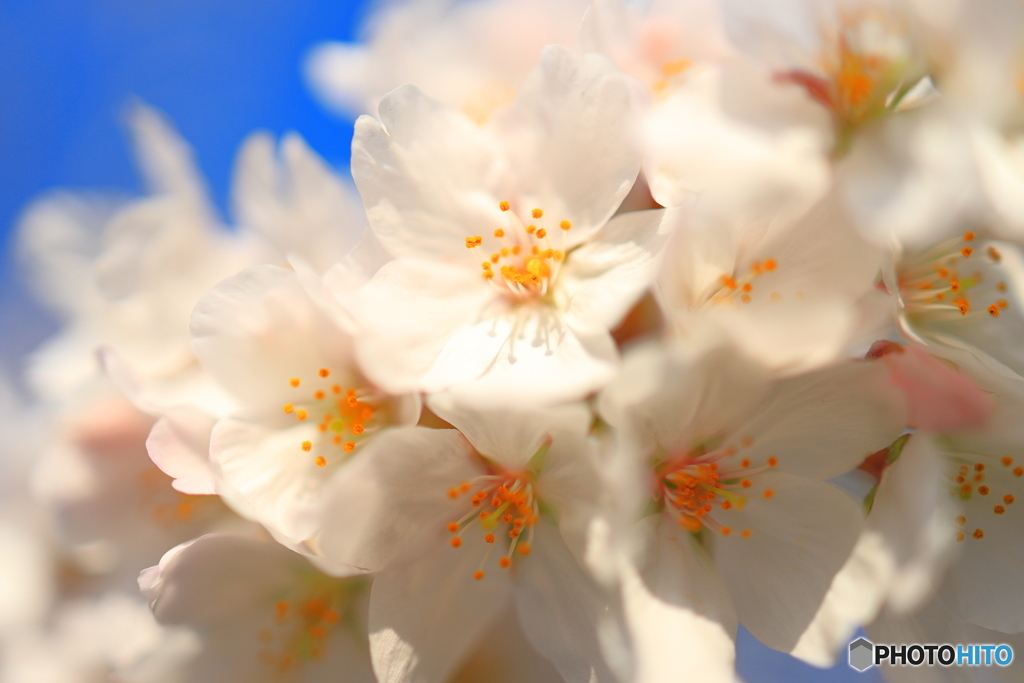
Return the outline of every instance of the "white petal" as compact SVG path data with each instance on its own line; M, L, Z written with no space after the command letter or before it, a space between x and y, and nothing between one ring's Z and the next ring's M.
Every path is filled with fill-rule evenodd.
M660 265L659 256L669 237L670 224L663 211L640 211L626 213L615 217L596 235L595 239L573 251L559 277L560 296L564 296L568 302L566 318L577 329L597 328L610 329L617 325L653 281Z
M571 683L593 681L601 682L614 680L602 657L596 628L606 609L607 598L584 570L552 525L542 522L535 527L536 536L531 554L518 562L519 573L516 591L516 602L523 628L528 639L541 654L551 659L565 679Z
M362 304L361 315L370 330L356 339L358 357L368 376L380 386L396 394L425 388L424 375L430 372L443 348L454 333L473 322L496 295L478 274L467 268L449 267L427 261L399 260L385 264L360 293ZM472 378L480 374L495 356L485 354L492 345L487 345L484 350L475 350L473 357L462 361L449 381ZM440 386L429 387L435 391L443 388L444 381Z
M245 142L238 156L232 190L235 212L241 222L267 239L283 254L297 254L314 265L320 273L343 257L348 249L353 246L364 223L353 194L297 134L286 134L281 145L281 162L276 158L274 139L265 133L256 133Z
M645 519L635 531L653 535L651 550L643 559L639 572L631 566L625 566L622 580L623 602L635 650L636 680L654 683L673 683L679 680L681 663L686 662L687 676L694 676L703 681L735 682L734 666L737 619L728 592L717 573L689 533L676 533L669 523L655 515Z
M250 268L220 283L197 303L192 318L193 349L208 372L216 378L245 405L278 409L296 396L289 379L311 380L323 368L342 373L351 372L351 341L309 297L293 270L266 265Z
M864 361L849 361L842 364L778 382L754 415L734 432L734 438L751 437L753 444L741 450L741 456L760 463L772 456L778 457L778 470L817 479L828 479L856 466L872 453L888 446L900 435L906 423L906 411L900 395L889 383L887 370L881 364Z
M530 395L537 404L544 405L580 399L604 386L613 376L618 360L613 340L608 332L593 330L574 330L554 308L534 304L511 310L508 315L497 321L481 322L453 337L440 357L429 386L446 387L462 399L477 401L482 405L499 405L511 395ZM462 359L479 362L488 357L490 364L478 378L453 384L448 380L463 363ZM481 355L473 358L474 350Z
M840 490L826 483L775 472L766 472L758 476L758 485L773 489L775 495L768 500L752 496L742 510L735 508L717 515L716 520L734 530L729 536L717 534L714 539L715 563L733 598L741 623L765 645L781 651L791 651L817 612L834 577L850 555L862 528L861 515L857 505ZM750 538L742 538L744 528L751 531Z
M543 49L539 64L523 83L513 105L494 122L494 129L508 154L522 193L520 209L524 212L539 207L554 221L571 220L573 227L568 236L571 244L577 244L588 238L610 218L632 186L640 169L640 156L632 139L632 113L626 80L607 59L596 55L577 56L564 47L552 45Z
M160 112L141 103L135 103L130 112L129 119L136 149L136 153L151 191L155 194L165 194L173 196L195 210L205 212L208 208L205 188L194 162L192 151Z
M210 442L210 457L216 471L233 493L237 493L258 516L260 522L283 534L292 542L299 542L310 536L315 530L314 522L305 513L316 503L326 471L316 466L314 457L302 450L301 443L318 437L315 424L301 423L297 426L277 409L271 413L253 414L247 417L223 419L213 429ZM229 499L229 492L217 490Z
M209 458L209 445L214 419L194 409L181 408L158 420L147 438L146 447L151 459L166 474L174 479L172 486L183 493L195 495L216 494L214 477Z
M627 356L623 371L600 397L600 411L613 425L653 447L652 439L670 451L692 448L694 439L717 434L746 420L770 391L771 385L763 369L729 349L716 349L710 352L699 350L681 350L675 356L652 344L632 350Z
M441 683L469 652L493 619L504 610L512 587L512 578L508 570L499 568L495 555L482 566L485 576L480 580L473 579L484 555L471 553L469 548L452 549L439 534L428 538L426 551L377 575L372 588L370 607L370 641L375 673L382 683Z
M318 543L324 554L333 561L375 570L386 567L398 558L405 558L433 542L435 531L462 516L468 507L464 498L461 503L449 499L447 491L484 473L475 462L473 448L457 430L440 430L411 427L393 430L378 436L352 461L339 471L325 486L320 522L322 530ZM438 541L446 549L456 553L446 542Z
M389 93L380 103L380 122L364 115L357 120L352 148L352 174L363 200L371 227L384 246L397 258L449 259L466 263L478 261L465 247L465 237L490 234L506 225L498 205L503 198L495 194L504 184L504 157L495 140L461 114L428 98L412 85L405 85Z
M897 462L885 470L884 477L876 492L866 527L846 564L836 576L813 621L803 634L791 654L818 666L831 666L859 626L873 620L883 606L893 615L916 610L937 586L953 545L953 537L949 530L950 511L945 494L940 458L924 435L916 435L904 448Z
M272 603L272 590L296 582L309 567L300 556L272 543L251 538L212 533L174 548L162 558L156 574L145 572L148 582L145 589L157 617L162 623L211 625L232 619L234 614L245 611L255 604ZM252 571L257 565L260 571Z
M428 397L427 402L432 411L461 431L479 453L510 469L523 468L545 441L561 431L581 435L586 434L592 420L590 412L583 403L542 409L531 406L487 410L458 399L452 395L442 393Z

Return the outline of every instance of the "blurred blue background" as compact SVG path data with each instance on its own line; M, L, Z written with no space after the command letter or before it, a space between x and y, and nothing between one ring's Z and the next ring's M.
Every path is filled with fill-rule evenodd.
M23 206L42 191L56 187L141 191L121 117L126 104L135 96L164 111L196 150L198 161L219 207L225 209L235 152L246 135L255 129L300 132L327 161L346 173L352 124L328 113L316 103L303 82L300 63L308 47L323 40L355 39L368 0L37 0L5 0L0 3L0 238L3 248L0 270L0 327L3 337L0 372L18 375L18 358L53 330L55 323L41 314L18 283L11 252L12 231ZM820 681L880 682L876 669L860 675L843 663L830 671L820 671L763 647L746 632L740 632L738 672L749 683L792 683Z

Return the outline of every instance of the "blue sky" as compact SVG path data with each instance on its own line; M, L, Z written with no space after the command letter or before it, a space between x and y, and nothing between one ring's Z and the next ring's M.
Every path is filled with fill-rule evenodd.
M121 118L126 105L137 97L164 111L196 150L198 162L218 204L224 209L235 152L246 135L255 129L300 132L323 157L343 171L348 161L352 125L324 111L310 95L301 77L301 59L309 47L325 39L355 39L365 0L6 0L0 4L0 243L3 247L0 263L0 372L18 374L18 356L39 342L55 325L35 311L17 279L10 248L12 230L25 203L48 189L58 187L138 192L140 188ZM750 683L841 681L866 683L880 681L876 669L860 675L843 663L831 671L819 671L763 647L745 632L740 634L739 672ZM681 681L685 681L686 663L680 662Z

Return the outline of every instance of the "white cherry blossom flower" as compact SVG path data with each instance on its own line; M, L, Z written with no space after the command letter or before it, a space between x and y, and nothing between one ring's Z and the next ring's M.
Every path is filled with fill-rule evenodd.
M731 672L732 648L737 619L768 647L792 652L814 617L834 577L853 549L863 525L857 506L846 494L824 481L856 465L900 434L904 419L899 399L887 385L886 371L871 362L849 362L788 379L774 380L733 352L721 349L702 356L674 358L655 347L641 347L628 356L622 375L601 394L600 414L619 430L621 466L615 479L626 516L644 515L641 524L619 529L618 549L626 554L610 560L622 568L622 594L636 650L638 670L657 680L670 680L674 660L658 643L677 642L696 658L708 656L703 668L717 680L727 680ZM667 629L679 635L674 639L662 632Z
M896 318L903 334L912 342L937 355L948 358L970 370L972 374L999 380L1004 390L1018 392L1024 371L1024 353L1019 342L1024 326L1021 275L1024 271L1024 258L1018 245L985 237L968 230L958 237L941 242L927 249L907 249L885 273L885 285L894 296Z
M605 597L577 560L586 526L600 495L593 467L595 454L585 435L591 418L588 410L577 405L546 409L480 411L466 408L446 396L433 399L430 406L440 417L464 430L412 428L390 431L371 444L362 458L338 473L323 511L323 531L315 545L333 561L377 570L370 600L370 642L375 671L380 681L441 681L466 655L484 632L512 601L527 640L542 655L551 660L567 681L611 680L597 644L597 622L605 616Z
M419 416L419 398L394 396L383 392L366 379L353 354L353 326L340 307L331 309L327 300L306 288L296 270L269 265L253 267L221 282L199 301L192 317L193 349L212 380L235 400L236 408L216 422L210 435L209 448L216 490L226 494L230 503L240 499L242 513L247 511L262 523L296 543L315 532L303 511L316 504L321 483L389 426L415 424ZM187 477L196 472L197 458L173 433L174 424L165 422L159 438L149 440L155 460ZM189 421L184 419L179 430L187 432Z
M631 144L631 111L624 78L598 56L577 57L554 45L548 48L510 109L482 130L458 113L423 96L412 86L391 92L381 107L382 122L364 116L357 122L353 153L353 172L376 237L397 259L385 265L362 291L361 316L369 329L356 340L359 357L369 377L390 392L451 390L494 402L510 392L528 391L537 401L550 402L580 397L610 380L618 359L608 329L617 324L646 289L654 275L663 235L661 211L639 211L611 217L636 179L640 157Z
M737 47L760 59L778 78L801 86L811 98L831 114L835 131L837 152L842 153L850 144L852 135L861 127L899 107L906 98L915 96L914 89L927 74L927 63L921 28L912 7L902 0L829 0L822 2L791 0L771 8L749 0L722 0L723 13L729 33Z
M844 216L833 196L828 196L804 216L788 221L773 212L757 212L739 218L701 216L683 209L670 215L679 225L666 248L656 290L677 339L686 344L730 343L768 367L792 373L831 362L870 328L873 317L880 319L885 315L885 297L875 290L875 282L884 254L864 241Z

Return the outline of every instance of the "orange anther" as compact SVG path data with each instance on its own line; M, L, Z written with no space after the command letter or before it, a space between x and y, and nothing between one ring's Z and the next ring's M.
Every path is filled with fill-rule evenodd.
M449 498L454 499L458 498L459 492L457 489L452 488L447 491Z
M741 532L741 536L744 538L748 538L751 536L751 532L749 529L745 529Z
M763 494L764 498L769 499L773 497L775 492L771 489L766 489Z
M336 445L340 445L342 441L342 437L340 435L336 435L332 438L332 442Z
M511 559L508 557L504 557L500 559L499 564L501 568L508 568L511 564Z
M516 528L514 528L509 531L509 537L514 539L519 537L521 535L521 531Z
M741 486L744 488L749 488L752 486L752 482L748 479L743 479L741 482Z
M989 487L985 485L982 485L978 487L978 493L981 495L988 495L989 491L990 491Z
M486 543L494 543L495 539L495 537L493 533L487 533L489 534L485 534L484 539Z
M312 443L309 441L304 441L301 445L303 451L309 452L310 451L312 447Z
M559 227L563 230L567 231L571 229L572 225L570 221L566 220L562 220L559 225Z
M317 467L324 467L327 463L326 459L322 456L318 456L314 461Z
M474 248L482 244L482 236L475 236L471 237L465 237L465 246L470 249Z
M335 384L336 385L332 385L331 389L333 394L338 394L341 392L341 388L339 385Z
M763 264L763 269L767 272L771 272L776 268L777 264L775 260L770 258L765 260Z
M452 533L457 533L460 527L458 523L456 522L450 522L447 527L449 532Z
M965 534L962 532L958 531L957 533L956 531L956 538L957 542L963 542L965 538Z
M536 236L541 239L545 238L547 234L545 229L543 228L539 228L536 232Z
M350 441L343 444L343 450L348 453L353 452L356 446L355 442Z
M980 539L984 537L984 532L979 528L973 532L972 536L976 539Z
M504 229L500 228L496 228L493 233L494 237L499 238L503 238L505 235Z
M722 527L720 531L722 535L726 535L724 536L730 535L732 531L730 527Z
M307 411L303 409L296 410L296 416L298 420L303 421L307 419L308 415Z
M283 405L283 411L287 414L292 414L294 411L294 405L290 403Z
M1013 471L1013 474L1018 477L1024 476L1024 468L1020 467L1016 467Z
M987 309L989 313L992 317L1000 317L1000 310L997 304L992 304Z
M996 305L1000 307L998 308L1004 309L1008 308L1008 302L1004 299L1000 299L996 301Z
M737 284L736 280L732 277L727 275L723 275L720 277L720 281L723 286L731 290L735 290L737 288Z
M964 247L960 249L960 251L964 258L970 257L974 250L970 247Z
M969 241L973 241L975 238L975 234L972 232L968 231L963 234L963 240L969 242Z
M750 460L746 458L745 458L741 460L741 467L745 468L749 468L750 466Z
M537 227L534 225L528 225L526 231L527 229L527 233L531 235L535 234Z
M984 471L985 467L986 466L982 463L976 463L974 467L974 471L979 472Z
M318 373L320 377L325 378L326 378L330 375L330 371L325 368L321 368Z
M450 543L451 547L456 548L460 547L462 544L462 539L458 537L454 537L450 539Z
M478 570L473 574L473 578L478 581L484 578L485 575L483 571L479 570Z
M532 218L538 219L542 217L543 216L543 212L540 208L536 208L531 211Z
M721 503L721 508L724 510L728 510L732 508L732 504L730 501L726 500Z
M360 423L353 423L350 428L350 430L353 434L358 435L362 434L365 430L364 425Z
M518 546L518 550L519 554L524 555L529 555L531 551L531 546L525 543Z
M965 299L961 298L953 301L962 315L966 315L969 311L969 302Z
M459 487L462 492L468 492L470 488L470 484L467 482L463 482Z
M954 520L957 525L963 526L966 522L966 517L963 515L958 515Z
M1004 513L1005 512L1005 508L1001 505L995 505L993 509L995 514L999 514L1000 515Z
M510 203L507 201L502 201L499 203L499 207L501 211L506 212L510 210Z
M325 620L329 623L336 623L339 619L339 613L333 610L328 610L324 616Z
M319 390L314 393L314 398L317 400L323 400L325 396L325 392Z
M740 298L742 303L750 303L752 299L748 294L742 294Z
M748 293L752 291L752 286L750 283L746 283L741 286L742 291Z
M291 378L289 381L290 386L294 387L298 387L300 384L300 379L298 378Z
M1011 494L1006 494L1003 498L1004 503L1008 505L1009 505L1015 502L1015 497Z
M767 465L772 468L776 467L778 463L778 461L776 457L772 456L767 459Z

